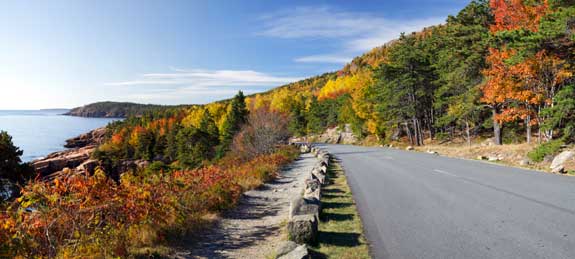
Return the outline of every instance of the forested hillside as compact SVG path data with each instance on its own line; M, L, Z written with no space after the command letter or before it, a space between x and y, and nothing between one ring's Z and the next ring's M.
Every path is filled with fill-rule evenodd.
M448 17L445 24L434 26L417 33L406 35L355 59L338 72L301 82L250 98L257 106L268 104L271 108L292 115L291 127L294 134L301 135L320 132L327 126L350 123L358 136L376 136L381 143L400 139L415 145L424 145L426 139L463 137L469 140L480 134L492 135L496 144L539 141L546 142L556 139L571 143L573 136L572 127L574 91L573 84L573 63L575 31L575 9L573 1L563 0L545 1L493 0L489 1L473 1L457 15Z
M125 118L131 116L140 116L146 113L177 107L147 104L141 104L125 102L98 102L74 108L64 114L65 115L85 117L95 117L118 118ZM181 109L184 106L180 106Z

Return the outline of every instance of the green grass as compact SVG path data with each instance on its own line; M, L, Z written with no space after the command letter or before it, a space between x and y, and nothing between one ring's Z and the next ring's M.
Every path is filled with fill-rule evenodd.
M344 173L340 166L334 162L328 169L328 174L329 184L322 188L322 205L323 209L320 218L318 244L310 247L313 258L370 258L368 245L365 237L363 233L363 227L354 201Z

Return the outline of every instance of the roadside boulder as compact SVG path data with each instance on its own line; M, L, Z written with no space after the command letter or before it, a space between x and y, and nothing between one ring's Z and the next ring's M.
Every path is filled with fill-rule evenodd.
M311 173L311 179L313 179L318 180L321 185L325 184L326 180L326 175L322 173L319 169L315 168L314 168Z
M301 246L297 246L292 250L288 253L277 257L279 259L306 259L311 258L309 254L309 252L306 246L307 245L299 245Z
M320 205L320 201L316 199L306 199L300 196L299 196L294 199L292 199L290 203L289 218L290 220L296 216L301 215L312 215L316 217L317 218L319 218Z
M565 166L564 164L570 160L575 156L575 152L573 151L563 151L558 155L554 158L550 166L551 172L554 173L565 173Z
M275 254L276 258L280 258L283 256L288 254L294 250L298 247L298 244L292 241L285 241L281 243L280 243L277 249Z
M319 180L317 179L307 179L305 182L306 187L305 188L303 198L308 201L311 200L317 200L316 204L320 204L319 202L321 198L321 185Z
M414 147L412 146L407 146L405 150L410 151L414 150Z
M531 161L530 160L525 158L526 159L522 159L519 161L519 165L522 166L526 166L531 164Z
M500 161L501 159L499 156L495 155L490 155L487 159L488 161L492 161L492 162L496 161Z
M304 215L297 215L290 219L287 226L288 232L288 236L289 240L293 241L299 244L313 244L317 242L318 228L318 219L315 215L308 214Z

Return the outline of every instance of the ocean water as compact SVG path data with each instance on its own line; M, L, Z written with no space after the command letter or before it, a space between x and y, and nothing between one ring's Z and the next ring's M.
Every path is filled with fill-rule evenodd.
M14 144L24 151L22 158L23 161L29 161L43 157L53 152L65 150L64 146L65 140L89 131L106 125L110 122L119 119L101 118L85 118L60 115L68 110L33 110L20 111L12 110L8 111L4 110L0 110L0 130L7 131L13 138Z

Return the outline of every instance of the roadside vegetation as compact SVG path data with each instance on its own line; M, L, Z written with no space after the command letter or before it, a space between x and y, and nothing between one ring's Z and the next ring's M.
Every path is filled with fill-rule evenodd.
M215 124L206 108L168 112L164 111L138 118L134 117L110 125L108 140L98 148L93 155L100 163L92 175L77 174L72 170L65 170L63 174L53 180L47 181L39 177L23 185L20 197L10 202L0 204L0 256L27 258L45 257L71 258L114 258L165 252L167 244L185 235L193 235L194 231L209 225L207 217L232 207L236 204L242 192L255 188L274 177L281 167L294 160L300 152L294 147L283 145L289 136L287 128L287 117L267 109L255 109L248 111L241 91L233 100L223 106L219 127ZM135 159L147 161L149 166L136 169L122 169L123 162ZM1 136L7 147L14 152L9 162L18 165L21 152L10 143L10 138Z
M369 254L369 248L365 237L363 233L363 227L350 189L347 183L345 174L341 167L336 163L330 163L328 170L328 174L329 184L322 188L322 212L320 218L318 241L316 246L311 247L312 255L321 258L347 258L351 259L358 258L371 258Z

